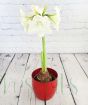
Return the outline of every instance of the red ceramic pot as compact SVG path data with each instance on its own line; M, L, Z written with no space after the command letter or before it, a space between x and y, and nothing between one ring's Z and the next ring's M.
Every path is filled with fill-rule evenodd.
M35 70L32 72L32 84L34 92L37 97L42 100L48 100L53 97L53 96L55 93L57 86L57 79L58 75L56 71L50 68L47 68L50 74L52 74L55 78L55 79L49 82L41 82L37 80L34 79L35 76L40 72L41 68L39 68Z

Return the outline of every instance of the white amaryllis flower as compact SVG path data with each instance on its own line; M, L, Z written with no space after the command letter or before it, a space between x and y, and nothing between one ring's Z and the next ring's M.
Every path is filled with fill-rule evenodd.
M32 34L38 33L37 34L42 35L45 34L43 35L47 34L50 34L52 31L50 27L52 27L49 25L51 25L49 20L46 16L42 17L44 16L40 16L38 15L34 17L32 21L29 22L28 27L28 32Z
M25 14L22 10L20 11L22 18L22 25L23 25L25 30L29 32L31 34L37 34L42 36L46 34L51 34L52 32L52 27L56 28L57 31L59 29L60 17L59 8L57 7L55 7L55 10L56 12L52 14L46 13L47 8L46 7L42 8L37 7L39 6L32 6L33 13L34 14L30 16L28 15L29 16L25 15Z
M46 46L45 35L48 34L52 33L52 27L56 28L58 31L59 25L60 20L59 11L57 7L55 7L56 12L52 14L51 13L47 13L46 11L47 9L46 7L42 8L40 8L37 6L36 6L32 8L33 10L33 14L31 15L25 15L25 14L22 10L20 11L22 19L22 25L23 25L25 30L31 34L37 34L41 36L42 38L41 37L42 41L42 47L41 56L41 60L42 70L41 68L42 73L47 73L46 57Z

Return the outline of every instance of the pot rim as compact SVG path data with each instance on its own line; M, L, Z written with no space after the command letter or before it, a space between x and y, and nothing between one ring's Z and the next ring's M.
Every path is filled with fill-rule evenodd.
M34 78L33 74L36 70L40 70L42 68L38 68L33 71L32 72L31 76L33 80L34 80L40 83L46 83L44 84L49 83L56 81L58 77L58 75L57 71L49 67L46 68L49 69L53 70L56 74L56 76L54 80L47 82L41 82L35 79Z

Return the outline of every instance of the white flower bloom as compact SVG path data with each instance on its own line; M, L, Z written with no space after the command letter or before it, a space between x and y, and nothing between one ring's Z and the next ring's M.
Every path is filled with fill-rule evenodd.
M57 14L57 19L56 22L57 20L56 26L57 31L59 29L59 25L61 20L60 15L60 8L56 6L55 5L56 16Z
M28 31L29 33L34 34L36 33L40 35L44 34L48 34L52 32L50 25L51 25L49 20L45 15L44 17L42 16L37 15L37 17L36 15L30 23L29 21Z
M23 25L25 30L29 32L31 34L37 34L41 36L48 34L51 34L52 32L52 27L54 27L58 30L59 29L60 17L60 11L58 7L55 7L55 9L56 13L52 14L47 14L46 12L47 8L46 7L42 8L40 8L37 6L34 7L33 5L32 8L34 12L34 14L30 15L25 15L25 14L21 9L20 11L22 19L22 25Z

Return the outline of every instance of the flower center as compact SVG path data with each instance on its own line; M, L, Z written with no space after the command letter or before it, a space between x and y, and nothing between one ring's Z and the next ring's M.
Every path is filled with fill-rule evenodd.
M36 24L36 25L40 27L44 25L43 24L41 21L37 21Z

